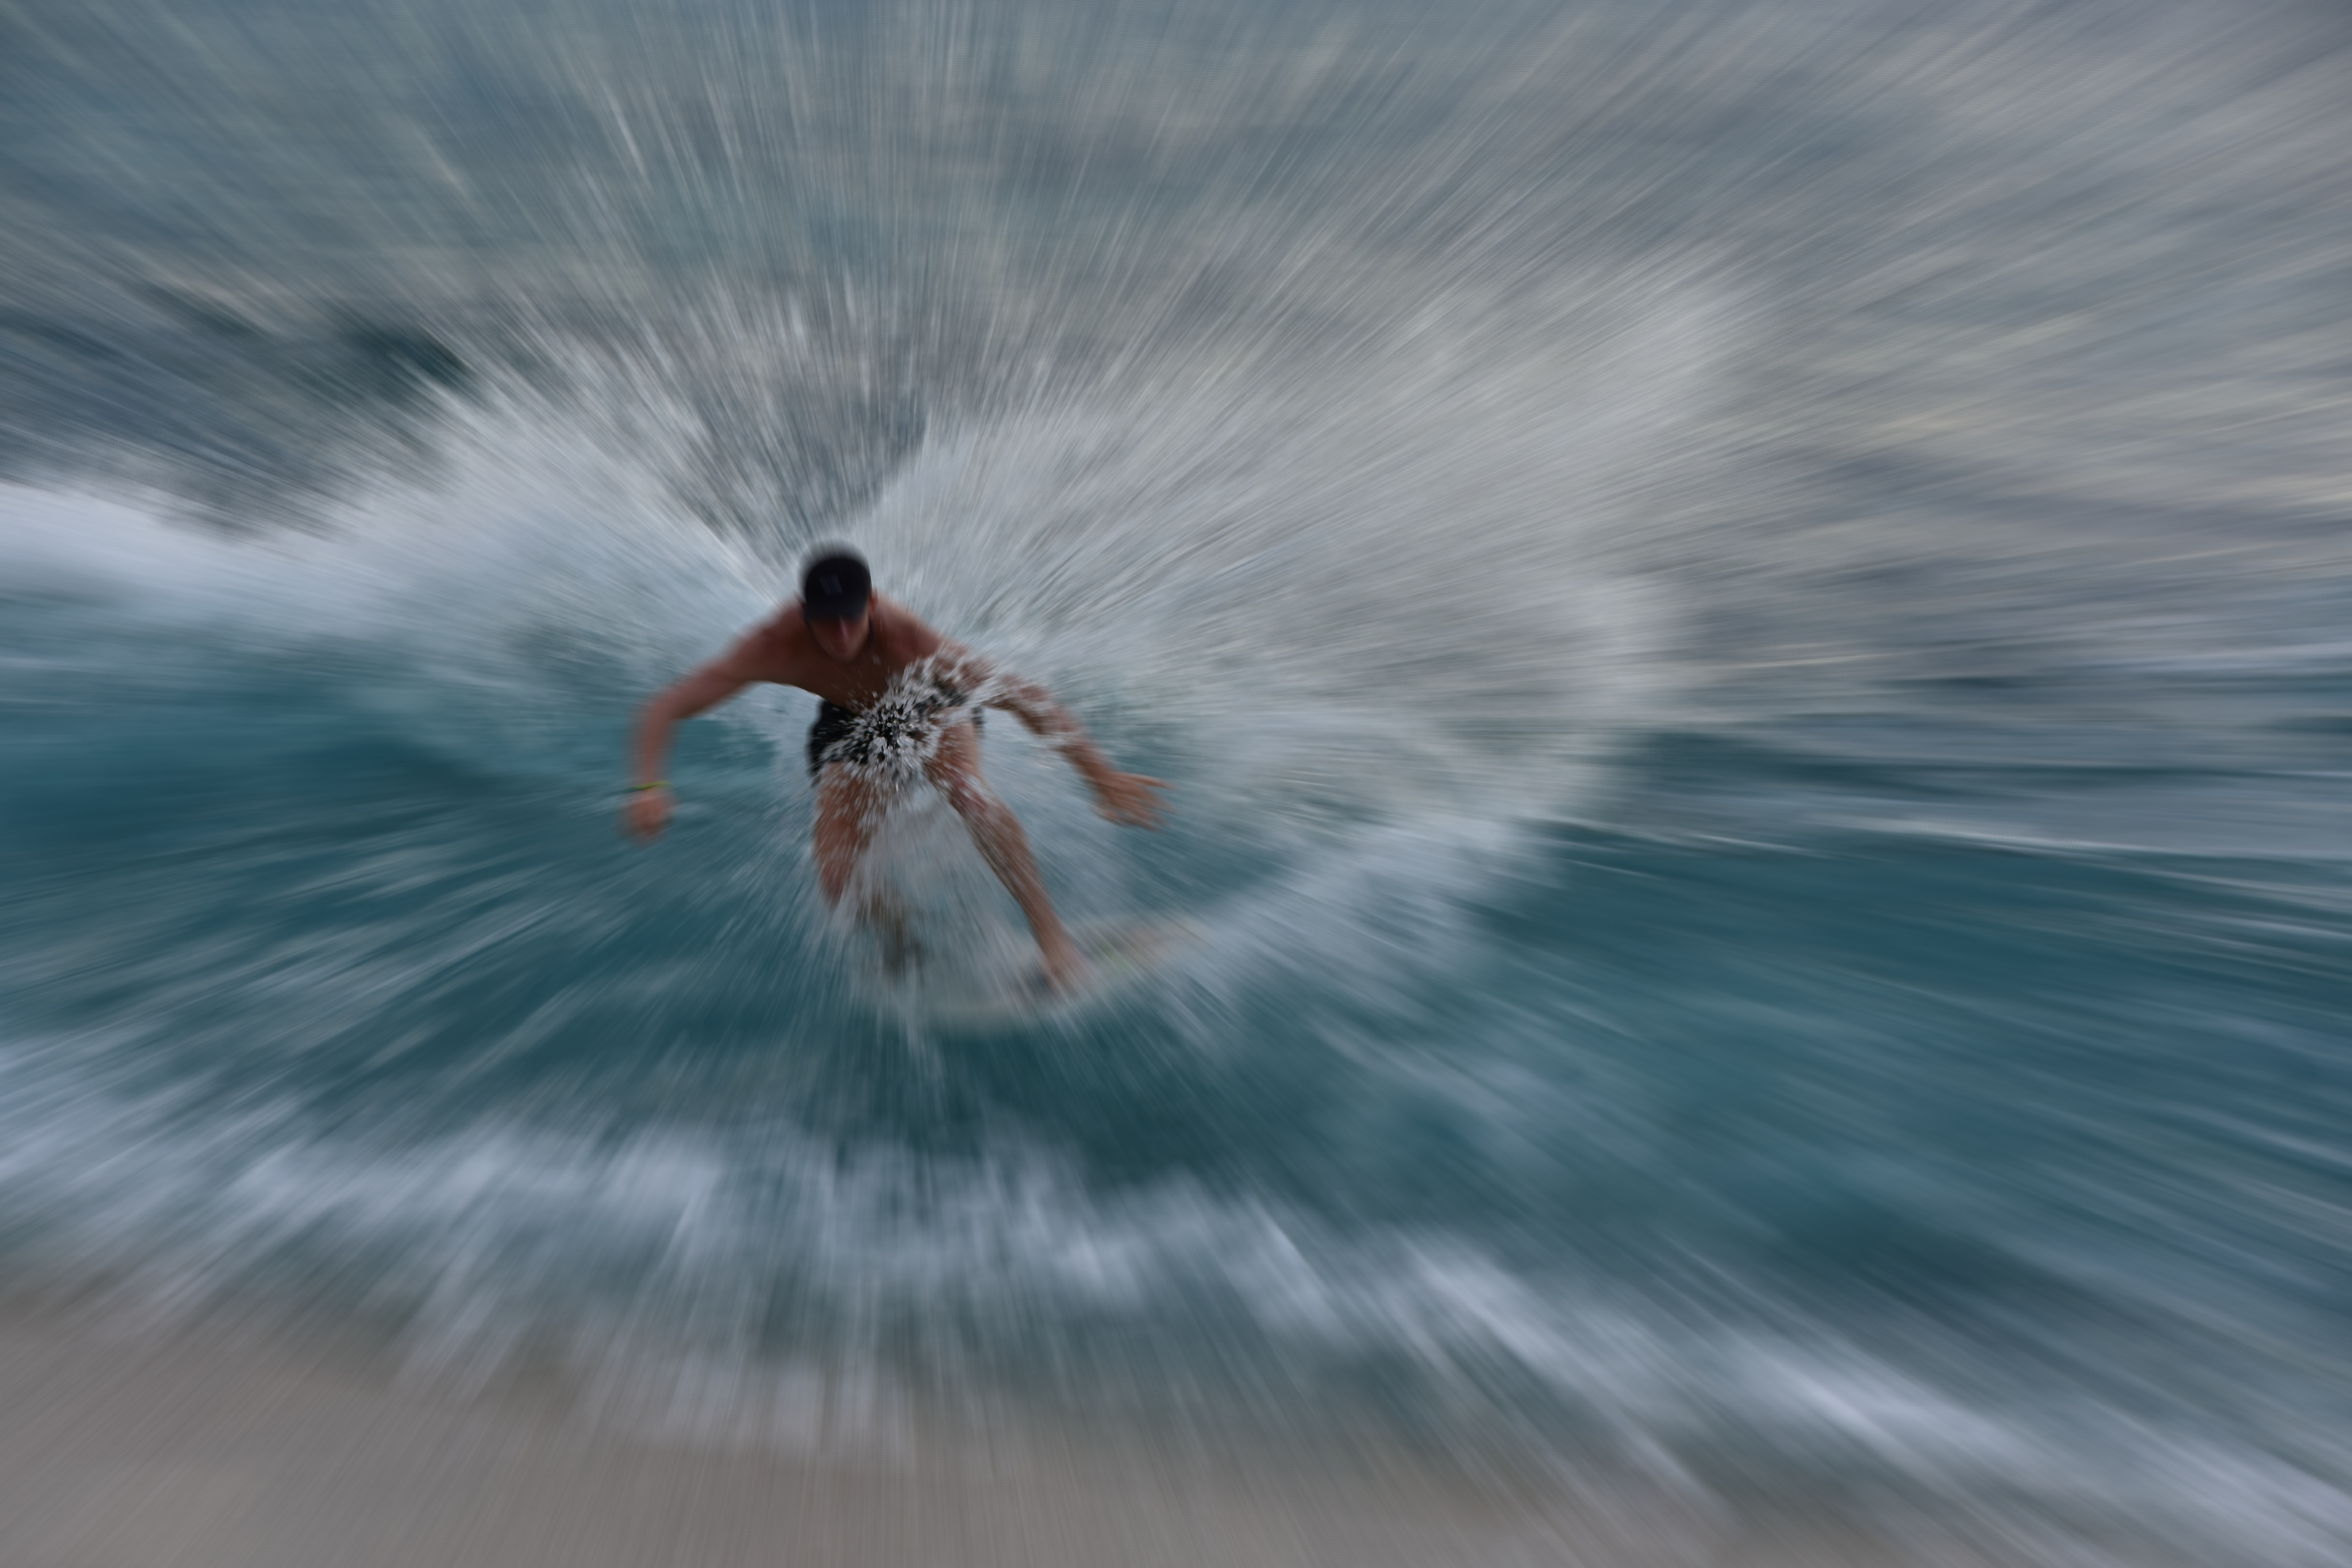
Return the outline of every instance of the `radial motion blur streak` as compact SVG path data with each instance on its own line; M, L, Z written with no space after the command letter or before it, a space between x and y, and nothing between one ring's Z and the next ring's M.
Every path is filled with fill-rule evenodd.
M545 1444L653 1443L674 1475L896 1453L915 1430L1277 1457L1302 1479L1377 1462L1514 1497L1476 1529L1436 1501L1381 1540L1464 1562L1749 1562L2332 1565L2352 1546L2352 16L2284 0L1781 0L1502 5L394 0L13 0L0 24L0 1285L27 1307L5 1384L127 1332L177 1389L183 1334L319 1347L440 1395L562 1390ZM754 692L687 731L672 837L639 851L611 830L634 705L789 595L803 550L838 538L932 623L1053 685L1124 761L1178 786L1166 835L1117 834L1013 724L989 728L989 766L1077 917L1180 921L1187 944L1153 981L1032 1026L950 1005L1021 933L946 813L910 805L886 848L919 915L928 967L895 981L814 892L800 693ZM125 1399L58 1373L0 1414L0 1558L82 1563L120 1500L94 1447ZM288 1457L144 1485L155 1527L107 1562L309 1563L378 1500L289 1512ZM1186 1561L1369 1561L1346 1504L1296 1504L1192 1511ZM583 1526L567 1564L768 1561L738 1549ZM1059 1549L998 1516L1005 1561L1151 1561L1140 1532ZM586 1486L563 1505L514 1479L509 1521L656 1517ZM1118 1483L1052 1470L1038 1494L1124 1510ZM453 1534L416 1563L530 1562Z

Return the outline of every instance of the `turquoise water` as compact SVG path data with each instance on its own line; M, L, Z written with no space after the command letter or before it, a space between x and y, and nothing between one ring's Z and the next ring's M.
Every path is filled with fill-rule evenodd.
M552 1363L614 1405L794 1441L886 1427L905 1401L1316 1443L1371 1432L1466 1462L1654 1479L1728 1512L1836 1505L1922 1554L1955 1536L2022 1561L2335 1563L2352 1546L2350 810L2347 33L2322 6L1812 5L1537 7L740 6L697 1L333 14L277 5L19 6L0 22L0 1280L130 1313L363 1325L399 1363L467 1382ZM899 982L814 896L799 693L755 692L684 734L677 829L647 850L613 832L634 705L788 595L801 551L839 537L933 623L1055 686L1122 761L1176 785L1169 832L1117 831L1012 723L990 726L989 764L1074 915L1180 917L1194 935L1152 984L1034 1024L972 1025L960 990L1019 951L1017 917L940 809L910 804L885 845L931 960Z

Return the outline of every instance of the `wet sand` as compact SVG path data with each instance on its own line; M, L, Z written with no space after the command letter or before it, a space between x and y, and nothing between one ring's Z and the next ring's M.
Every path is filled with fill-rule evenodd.
M51 1319L0 1321L0 1561L14 1568L685 1568L742 1564L1116 1568L1340 1564L1360 1568L1539 1564L1646 1568L1651 1564L1754 1564L1760 1568L1859 1568L1900 1561L1882 1544L1806 1528L1801 1539L1762 1540L1687 1503L1601 1510L1530 1489L1368 1461L1339 1470L1231 1454L1180 1457L1093 1436L914 1437L888 1454L814 1455L656 1440L613 1431L539 1399L461 1399L318 1354L205 1334L130 1337Z

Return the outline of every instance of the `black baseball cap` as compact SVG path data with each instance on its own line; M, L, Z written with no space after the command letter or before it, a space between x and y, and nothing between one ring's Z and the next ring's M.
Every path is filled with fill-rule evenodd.
M828 549L809 562L803 571L802 602L804 617L814 619L854 619L866 611L871 593L870 574L865 561L846 550Z

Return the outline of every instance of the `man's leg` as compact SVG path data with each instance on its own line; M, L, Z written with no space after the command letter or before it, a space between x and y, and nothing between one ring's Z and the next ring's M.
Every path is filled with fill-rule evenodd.
M844 764L824 765L818 781L814 845L821 889L828 903L837 908L856 883L858 869L889 800L889 792L857 775ZM904 912L880 888L862 888L856 918L875 929L883 942L886 967L895 974L910 957L912 946Z
M1073 986L1083 974L1086 963L1052 906L1016 816L988 791L981 775L978 739L974 726L969 722L951 725L941 735L925 773L960 815L982 857L1020 907L1038 943L1047 982L1059 991Z

